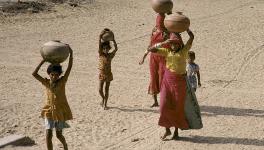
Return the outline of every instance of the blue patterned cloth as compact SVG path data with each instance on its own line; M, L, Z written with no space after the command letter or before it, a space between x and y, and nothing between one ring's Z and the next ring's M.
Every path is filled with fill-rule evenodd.
M197 77L197 73L199 70L199 66L197 64L193 63L192 64L188 63L186 67L187 74L187 78L191 86L194 90L194 92L197 88L197 80L196 75Z

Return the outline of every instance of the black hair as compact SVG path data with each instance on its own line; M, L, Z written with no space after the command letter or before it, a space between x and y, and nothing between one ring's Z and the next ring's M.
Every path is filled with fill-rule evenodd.
M101 47L104 48L102 47L107 46L111 48L110 43L109 41L105 41L101 43Z
M195 52L191 51L188 52L189 57L192 57L190 56L194 57L195 60Z
M57 64L53 65L55 64L50 64L47 69L47 73L50 74L51 72L55 72L59 74L60 76L62 73L62 66L59 64Z
M178 46L177 50L174 51L177 53L180 51L184 48L184 44L176 43L172 43Z

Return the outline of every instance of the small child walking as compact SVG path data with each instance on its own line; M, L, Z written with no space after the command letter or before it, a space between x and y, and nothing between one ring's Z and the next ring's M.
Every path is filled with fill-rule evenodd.
M187 73L187 77L194 91L196 91L197 87L197 79L198 77L198 86L200 87L201 85L200 78L199 65L194 62L195 58L195 52L191 51L189 51L188 54L189 55L188 62L186 69ZM197 78L196 77L197 75Z
M45 60L42 60L38 66L36 68L32 74L33 76L45 86L47 98L44 106L42 109L41 116L45 119L46 137L47 150L51 150L53 149L52 140L52 131L54 127L56 130L56 136L60 141L63 144L64 150L68 150L68 147L65 139L62 133L62 129L69 127L69 126L66 122L67 120L71 120L73 118L71 110L68 104L65 92L65 88L69 75L70 74L73 62L73 53L71 48L70 50L70 54L68 67L64 75L64 76L59 77L62 73L62 69L61 65L58 64L54 65L52 64L48 66L47 71L48 76L49 74L49 79L45 78L44 78L38 74L38 72L40 68L45 62Z
M117 42L116 44L115 38L113 38L114 50L111 52L110 53L111 48L110 41L102 41L102 37L105 33L110 31L109 29L105 28L101 33L99 37L99 51L98 49L99 57L99 68L98 66L99 72L99 93L102 98L101 106L105 109L104 110L108 109L107 104L108 99L109 95L109 90L110 84L113 79L113 75L111 69L111 62L115 55L118 49L117 46ZM105 85L105 90L103 90L104 88L104 83Z

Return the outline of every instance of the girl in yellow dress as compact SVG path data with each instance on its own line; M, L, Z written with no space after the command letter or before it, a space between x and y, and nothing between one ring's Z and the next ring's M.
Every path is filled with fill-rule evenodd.
M60 77L60 76L62 72L62 68L59 64L55 65L49 65L47 72L49 76L49 79L45 78L44 78L38 74L40 67L44 64L45 60L42 60L35 70L32 74L33 76L45 86L47 98L45 102L45 106L42 109L41 115L44 119L45 121L46 133L46 140L47 148L48 150L52 150L53 149L52 140L52 129L55 128L56 130L56 136L60 141L63 144L64 150L68 150L67 144L65 139L62 133L63 128L67 127L66 121L72 119L72 113L67 101L65 90L66 83L70 74L73 62L73 54L71 48L70 50L70 54L68 67L64 75Z

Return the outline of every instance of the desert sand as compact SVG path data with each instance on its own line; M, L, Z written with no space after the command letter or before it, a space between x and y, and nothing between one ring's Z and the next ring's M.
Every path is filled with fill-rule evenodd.
M44 102L45 95L43 86L30 75L41 60L39 51L42 44L55 38L70 44L74 52L74 65L66 89L68 100L74 115L74 119L68 122L72 128L65 129L64 133L70 150L173 150L177 149L188 150L216 150L221 149L244 150L259 150L264 149L264 61L264 0L174 0L174 11L181 11L191 19L191 28L195 34L195 38L192 50L196 52L196 61L200 66L202 87L196 92L201 109L204 128L199 130L180 131L181 140L177 141L161 141L159 137L163 134L164 129L158 126L159 113L157 108L149 108L153 101L151 96L147 94L149 79L148 60L142 67L137 64L149 44L150 33L155 23L155 14L147 0L96 0L85 3L78 7L72 7L66 4L56 5L53 11L34 14L20 14L8 17L0 16L0 128L0 138L12 134L20 134L30 137L37 145L16 147L8 146L3 149L17 149L34 150L45 149L45 132L40 112ZM99 105L101 100L98 93L98 56L97 52L98 44L98 35L105 26L112 29L118 42L119 50L112 63L112 68L114 79L110 86L109 110L105 111ZM63 149L55 135L53 136L54 149ZM47 63L41 68L40 75L47 77L46 71ZM185 42L188 34L183 33ZM65 71L67 64L67 60L63 65Z

